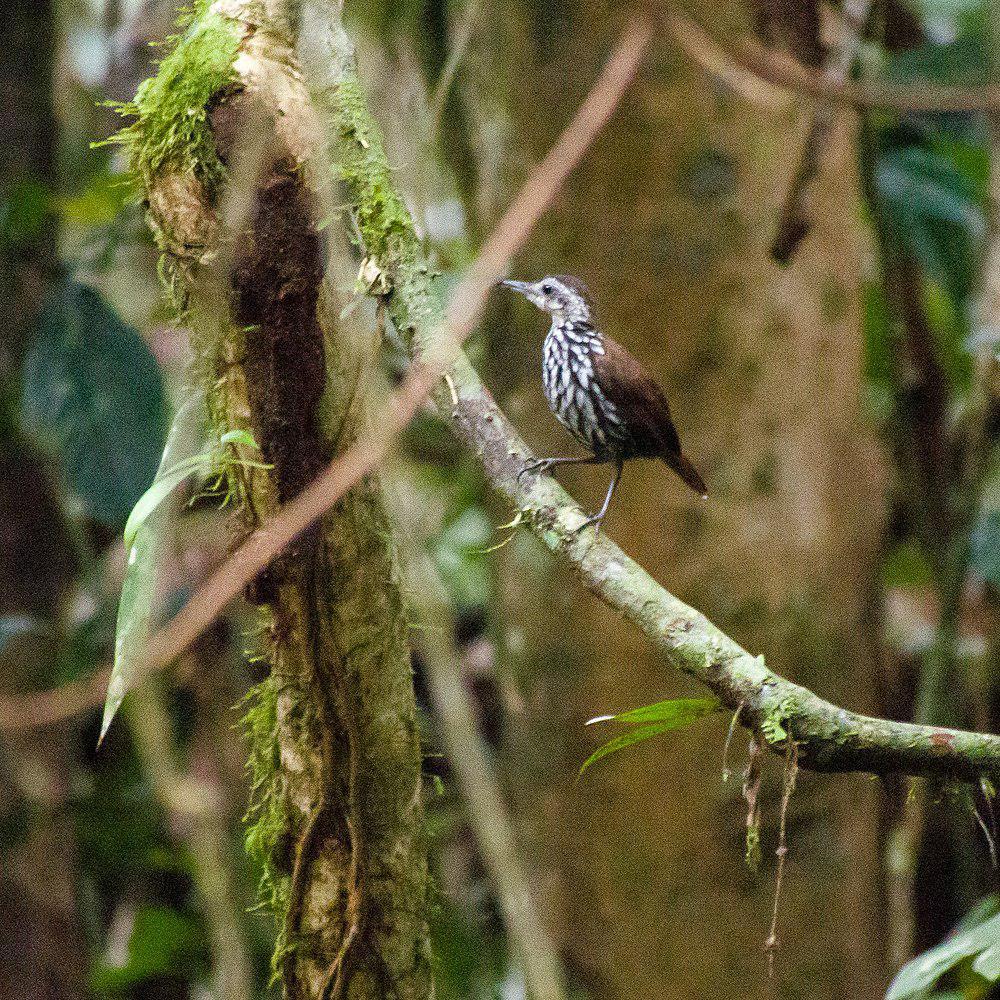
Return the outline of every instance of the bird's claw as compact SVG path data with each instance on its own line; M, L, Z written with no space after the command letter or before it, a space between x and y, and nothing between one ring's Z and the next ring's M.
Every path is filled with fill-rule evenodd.
M547 459L534 459L525 463L515 479L519 487L523 476L535 473L542 475L547 474L553 467L553 463Z
M589 527L594 526L595 536L599 536L604 516L599 514L588 517L579 525L573 529L574 533L580 533Z

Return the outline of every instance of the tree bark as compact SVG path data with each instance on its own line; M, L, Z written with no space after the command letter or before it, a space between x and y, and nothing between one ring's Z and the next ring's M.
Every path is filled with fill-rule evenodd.
M137 119L122 135L149 202L151 220L166 255L168 279L189 323L216 432L250 431L259 450L244 439L234 443L229 486L246 530L257 528L299 492L331 458L364 431L369 387L365 376L378 340L356 343L341 335L335 289L324 278L330 246L319 222L332 217L331 172L321 123L325 116L306 90L296 50L298 26L286 20L286 4L220 0L202 11L132 106ZM258 792L249 842L265 862L265 889L280 926L274 966L287 998L423 998L431 995L428 932L428 881L414 696L395 549L379 483L369 476L253 582L247 598L259 608L259 647L272 672L248 714Z

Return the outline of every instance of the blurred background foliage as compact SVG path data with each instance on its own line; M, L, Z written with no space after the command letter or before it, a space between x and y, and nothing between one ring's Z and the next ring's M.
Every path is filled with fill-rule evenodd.
M783 271L767 253L811 111L802 100L754 107L752 79L736 85L705 75L663 35L622 118L598 144L525 261L525 273L577 271L592 285L611 329L647 360L671 392L681 426L713 485L707 514L684 506L657 472L644 469L625 490L608 529L668 584L781 668L853 708L995 730L999 708L1000 470L993 356L1000 338L1000 252L996 244L995 113L843 112L823 149L802 242ZM187 343L159 289L157 253L114 147L97 145L119 126L106 102L127 100L148 72L177 15L171 0L40 0L13 4L3 22L4 161L0 181L3 332L0 360L0 673L6 697L66 686L60 698L0 712L0 990L8 997L245 997L264 991L273 929L254 908L258 878L240 844L248 794L237 704L258 676L236 608L169 673L140 690L98 751L100 685L85 687L111 656L127 515L152 479L186 379ZM410 498L404 536L429 550L448 588L461 641L462 670L574 996L753 996L762 989L772 867L743 870L739 784L718 785L724 723L669 737L575 776L598 739L581 721L686 690L514 526L477 466L427 414L407 431L391 475ZM777 969L780 996L876 996L909 957L890 995L982 998L1000 975L993 792L827 779L803 783L789 820L794 866L783 900L787 936ZM575 107L615 36L616 18L600 4L526 0L497 7L474 0L348 0L363 76L382 115L398 177L447 286L468 263L508 197ZM437 901L433 943L441 998L517 998L526 992L430 708L418 658ZM996 82L999 27L993 4L971 0L885 0L860 10L863 36L847 75L920 87ZM469 351L492 389L542 453L560 448L537 387L539 319L498 295ZM763 39L816 66L844 31L840 12L803 3L749 8L703 1L693 11L720 38L754 23ZM227 532L206 478L188 484L159 583L162 607L175 608L226 552ZM583 473L567 480L586 503L602 488ZM66 718L44 725L43 717L85 691ZM387 368L398 375L405 360L388 345ZM771 807L780 795L780 774L763 791Z

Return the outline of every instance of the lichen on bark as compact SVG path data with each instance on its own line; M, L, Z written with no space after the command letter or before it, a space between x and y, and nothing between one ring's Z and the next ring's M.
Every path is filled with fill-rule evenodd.
M338 451L350 445L364 421L366 346L339 335L335 294L324 282L328 248L319 223L329 173L321 130L292 46L295 39L282 3L221 0L199 4L153 79L142 85L128 110L136 117L118 137L125 146L167 265L165 270L197 354L194 375L204 386L215 431L249 430L263 455L240 441L231 445L245 462L230 463L228 486L244 534L257 529L300 492ZM248 814L247 846L263 867L262 901L277 912L275 971L287 997L420 998L431 995L427 918L428 882L414 694L392 529L376 478L368 477L253 581L246 598L258 608L257 643L271 675L254 693L246 715L255 798ZM243 214L231 210L233 178L248 182Z

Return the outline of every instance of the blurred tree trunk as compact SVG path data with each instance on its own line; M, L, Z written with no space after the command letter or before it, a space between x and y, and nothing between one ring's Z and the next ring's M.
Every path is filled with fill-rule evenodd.
M53 4L20 2L8 8L0 25L0 89L6 109L0 121L0 327L0 569L0 616L29 616L54 622L72 579L73 567L62 519L43 461L18 434L14 410L20 367L44 295L56 275L55 228L48 206L56 187L56 131L52 107L53 59L56 36ZM76 910L74 833L65 809L68 790L71 735L67 726L55 726L46 730L4 735L0 749L0 824L5 832L0 847L0 937L6 944L0 956L0 998L67 1000L84 996L85 950ZM52 650L33 636L9 643L0 662L6 691L22 692L48 683Z
M592 287L603 326L645 360L667 389L686 447L710 483L711 499L703 506L658 464L629 468L606 528L625 549L747 647L764 653L770 666L853 708L873 709L879 631L872 584L883 518L880 456L860 411L861 265L864 250L849 129L839 128L816 190L816 226L790 270L780 271L767 253L801 137L804 114L754 108L692 67L664 37L623 110L569 185L522 277L565 271L581 275ZM513 769L532 778L522 789L557 895L553 916L572 965L595 997L623 1000L663 996L744 997L767 977L762 950L770 919L780 767L765 782L761 871L755 875L743 865L743 805L737 780L721 784L723 726L707 725L643 747L574 783L575 769L595 743L584 719L686 691L642 641L549 561L527 580L524 549L511 544L505 615L513 649L527 649L522 665L532 720L550 734L532 765ZM782 997L877 996L884 980L878 789L861 778L801 780L790 811L790 859L780 913L777 973ZM604 4L590 3L485 19L469 51L516 38L510 24L523 24L522 46L470 58L463 85L496 96L505 84L517 142L506 159L510 189L548 146L586 91L617 29ZM502 324L491 385L498 391L541 455L565 452L566 438L544 409L538 371L544 320L528 310ZM591 470L564 478L586 507L598 504L607 480ZM701 3L699 17L714 25L732 17L731 5Z

